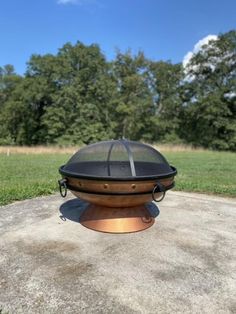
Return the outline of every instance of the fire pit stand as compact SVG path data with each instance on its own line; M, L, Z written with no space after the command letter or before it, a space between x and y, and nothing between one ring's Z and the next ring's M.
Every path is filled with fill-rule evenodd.
M68 188L76 196L90 204L81 216L80 220L81 224L88 228L99 231L105 232L120 233L133 232L143 230L153 225L155 219L150 213L148 209L148 203L153 200L160 201L164 198L166 191L170 189L174 186L174 177L177 172L175 168L169 165L165 158L156 150L151 146L137 142L130 141L123 139L95 143L79 150L78 152L74 154L67 164L60 167L58 171L62 174L62 179L58 181L61 194L64 198Z

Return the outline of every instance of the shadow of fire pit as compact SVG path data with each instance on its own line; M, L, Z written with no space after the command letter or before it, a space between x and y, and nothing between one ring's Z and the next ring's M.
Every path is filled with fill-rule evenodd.
M60 213L61 213L60 218L65 221L67 219L76 222L80 223L80 218L83 213L86 209L89 204L77 198L78 199L75 199L69 200L62 204L59 209Z
M68 200L68 201L64 203L60 206L59 210L61 214L60 217L63 221L70 220L75 222L80 223L80 218L89 205L89 203L88 203L77 198L77 199ZM159 209L156 204L152 203L149 203L145 205L148 210L150 214L153 218L156 218L160 213Z

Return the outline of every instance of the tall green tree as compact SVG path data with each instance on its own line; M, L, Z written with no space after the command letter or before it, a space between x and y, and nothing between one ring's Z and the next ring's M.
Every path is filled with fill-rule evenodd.
M156 62L150 61L150 75L152 83L152 88L154 92L155 110L154 114L151 118L153 129L152 133L154 140L165 141L172 141L176 142L180 141L178 134L179 130L181 110L181 105L182 105L179 91L180 87L180 83L183 76L182 65L180 64L173 64L169 62L160 61Z
M15 113L18 109L18 104L14 103L14 104L10 109L8 103L10 99L13 92L21 82L23 78L15 73L14 66L8 64L3 67L0 67L0 144L10 144L14 143L14 139L12 137L12 133L11 131L12 127L8 121L11 116L15 116ZM16 118L16 121L15 126L19 124Z
M48 142L67 142L69 139L73 144L82 142L87 143L108 138L113 136L111 99L115 85L114 84L109 73L109 66L104 56L97 45L86 46L79 42L74 46L68 43L62 47L56 57L57 63L54 80L57 85L57 90L53 97L53 105L47 108L43 118L43 123L47 129L47 135L46 137Z
M18 75L16 74L13 66L9 64L6 65L0 68L0 106L7 100L10 95L12 91L22 78Z
M149 119L154 111L154 106L152 90L149 87L148 63L143 53L139 52L136 56L132 56L131 52L129 51L125 53L118 52L112 66L112 70L116 84L116 94L113 102L117 124L116 129L116 133L117 137L124 137L136 140L141 139L149 139L153 136L150 133L150 126Z
M229 31L231 32L219 35L218 39L210 41L208 44L203 46L198 53L193 56L185 69L186 73L186 79L183 88L182 97L184 105L182 124L182 135L187 141L197 145L201 145L205 147L210 147L215 149L236 150L236 31Z

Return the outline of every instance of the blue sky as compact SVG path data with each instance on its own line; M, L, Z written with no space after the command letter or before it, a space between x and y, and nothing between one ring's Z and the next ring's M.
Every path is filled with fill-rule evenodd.
M14 65L17 72L21 74L25 71L27 61L33 53L43 54L48 53L56 53L58 48L68 41L74 43L79 40L86 44L98 43L109 60L115 56L115 47L120 48L122 52L129 48L135 53L140 49L150 58L157 60L170 60L174 62L181 62L187 52L191 51L197 42L208 35L213 35L236 28L236 0L191 0L105 0L0 0L0 66L9 63Z

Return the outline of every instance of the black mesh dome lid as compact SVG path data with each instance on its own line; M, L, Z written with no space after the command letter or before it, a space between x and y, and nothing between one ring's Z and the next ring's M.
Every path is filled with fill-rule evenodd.
M103 180L144 180L166 178L176 175L177 171L174 167L170 166L165 158L157 150L150 146L139 142L131 141L124 139L118 140L104 141L89 145L81 149L74 154L66 164L60 167L59 172L64 176L70 177Z

